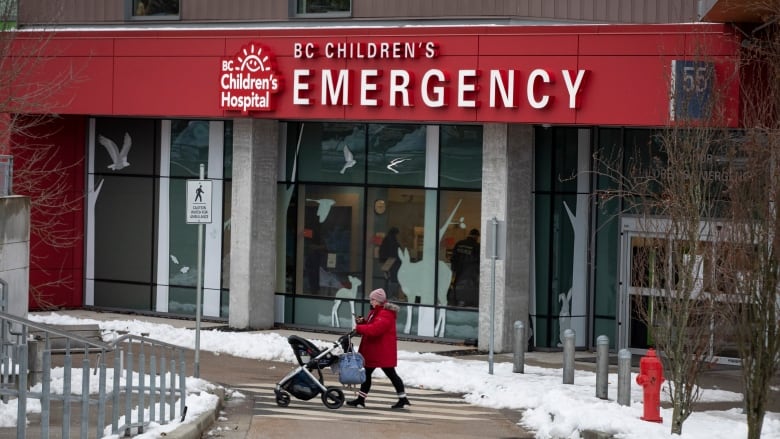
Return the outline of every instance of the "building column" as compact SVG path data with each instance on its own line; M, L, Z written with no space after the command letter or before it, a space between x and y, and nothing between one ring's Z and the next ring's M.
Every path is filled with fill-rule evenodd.
M482 209L481 258L480 277L479 350L488 350L492 324L494 339L494 353L511 352L513 348L514 323L519 320L524 322L526 333L530 335L529 306L531 296L533 208L532 198L534 129L529 125L485 124L483 131ZM492 231L490 225L492 218L505 222L505 259L495 261L495 315L491 317L492 271L492 259L486 250Z
M241 329L264 329L274 327L276 243L277 170L280 126L279 121L247 118L233 119L233 165L231 211L231 222L229 327Z
M27 318L29 299L30 219L30 198L23 196L0 196L0 281L0 292L4 297L6 303L0 303L5 308L0 311Z

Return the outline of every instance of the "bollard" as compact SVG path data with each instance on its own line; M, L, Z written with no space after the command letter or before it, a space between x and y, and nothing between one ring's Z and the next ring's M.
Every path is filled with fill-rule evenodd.
M525 334L524 325L522 321L516 321L514 324L514 352L513 373L524 373L524 363L525 345L526 341Z
M564 332L564 341L563 346L564 350L563 361L563 384L574 384L574 356L575 332L571 329L566 329Z
M596 344L597 346L597 363L596 386L596 397L602 399L608 399L608 383L609 361L609 339L606 335L602 335L597 338Z
M618 354L618 380L617 401L619 405L630 406L631 400L631 367L632 353L627 349L621 349Z
M27 345L28 343L28 387L33 387L39 383L40 383L43 375L43 352L44 344L36 340L28 340Z

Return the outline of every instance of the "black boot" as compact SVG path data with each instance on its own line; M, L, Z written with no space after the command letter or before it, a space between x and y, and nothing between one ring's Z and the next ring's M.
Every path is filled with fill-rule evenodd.
M407 405L411 405L407 397L402 397L398 399L397 403L391 406L392 409L400 409Z
M362 396L358 396L357 398L353 400L346 403L348 406L355 407L361 406L365 408L365 398Z

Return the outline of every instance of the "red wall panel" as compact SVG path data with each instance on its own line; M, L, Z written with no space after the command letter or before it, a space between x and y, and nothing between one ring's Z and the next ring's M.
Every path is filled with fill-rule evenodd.
M59 118L51 118L33 128L31 133L36 140L31 143L30 138L18 139L25 142L26 148L12 147L15 170L21 175L20 168L29 167L30 159L37 151L45 151L48 157L43 161L35 162L33 177L37 182L37 187L24 194L31 197L31 242L30 285L38 294L30 296L30 308L34 310L55 307L79 307L83 305L83 259L84 201L83 197L86 118L79 116L67 116ZM47 200L42 192L55 185L66 188L62 198ZM54 239L45 237L42 230L55 231ZM40 227L41 222L48 226Z
M113 114L122 115L162 115L174 117L192 116L197 117L207 116L215 117L220 115L217 94L204 92L205 83L216 87L218 78L218 65L211 59L203 57L172 57L120 57L115 60L113 95L114 109Z
M273 110L252 112L251 117L299 120L320 119L399 120L425 122L496 122L607 125L662 126L668 123L671 59L704 59L721 64L736 64L740 47L726 25L700 25L479 27L304 29L58 32L50 45L60 51L45 51L56 61L38 72L39 77L70 68L83 73L77 81L64 81L46 102L50 109L63 114L126 115L158 117L240 117L241 113L220 109L220 80L222 60L236 58L249 43L260 43L276 62L276 76L281 77L285 87L273 96ZM387 96L387 76L391 70L406 70L418 86L425 73L437 69L449 74L449 103L444 109L425 106L417 89L414 107L391 107L385 97L381 106L360 106L360 72L368 69L382 70L375 96ZM553 84L539 86L555 99L544 109L532 109L521 104L514 108L489 108L490 69L515 70L523 78L537 68L546 69L554 78ZM354 99L347 105L321 105L322 70L350 70L349 94ZM480 70L475 96L482 103L477 109L457 106L457 77L460 70ZM360 50L370 44L411 44L421 49L415 56L366 57ZM567 92L561 76L562 68L575 73L582 68L588 71L579 96L579 108L569 108ZM295 104L294 71L309 69L310 105ZM358 50L346 56L327 57L326 46L345 43ZM721 81L715 86L733 99L739 95L735 86ZM309 44L317 47L316 57L296 56L296 50ZM730 121L737 121L737 100L730 100ZM430 43L437 43L435 56L426 56L423 48ZM525 95L525 81L520 80L518 94Z

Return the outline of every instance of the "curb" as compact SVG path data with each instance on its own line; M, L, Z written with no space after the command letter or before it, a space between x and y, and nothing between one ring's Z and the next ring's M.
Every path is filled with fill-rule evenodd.
M198 416L196 420L182 425L174 430L165 434L165 438L180 439L200 439L205 431L211 427L217 418L218 414L222 409L225 395L224 388L218 387L212 392L219 397L216 408L212 411L205 412Z
M610 439L615 437L611 434L607 433L593 430L585 430L580 432L582 439Z

